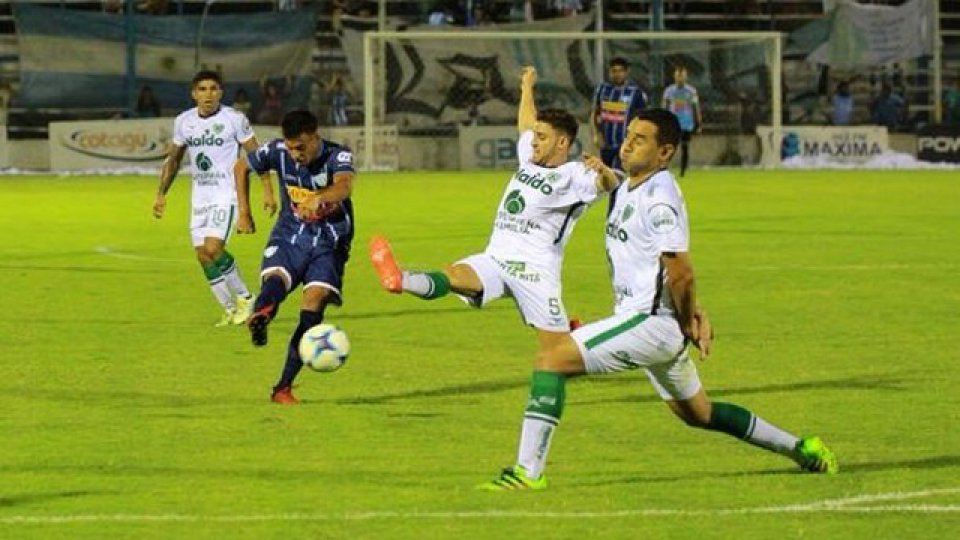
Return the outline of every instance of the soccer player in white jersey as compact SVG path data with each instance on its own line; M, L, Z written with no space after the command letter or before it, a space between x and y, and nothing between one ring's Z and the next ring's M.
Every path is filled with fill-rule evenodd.
M688 342L699 348L701 360L708 357L714 333L706 312L697 304L694 275L689 252L689 231L684 198L667 166L680 142L681 128L674 114L664 109L643 110L631 122L620 154L627 176L611 194L605 231L607 253L611 266L614 301L614 315L583 326L553 342L554 347L541 350L537 358L532 389L524 417L517 462L497 478L478 487L493 490L544 489L547 485L544 469L551 441L563 409L566 379L571 376L621 371L642 368L670 409L689 426L722 432L793 459L807 472L835 473L839 469L835 455L817 437L801 438L784 431L738 405L711 401L703 389L695 365L687 354ZM588 160L599 171L609 170L596 160Z
M197 73L192 80L191 95L197 106L178 115L174 122L172 143L160 172L160 184L153 207L153 216L161 219L166 209L166 196L179 170L184 154L189 150L192 180L192 207L190 227L193 247L211 289L224 312L216 326L237 325L244 324L251 313L253 305L251 293L240 276L234 257L224 249L237 219L237 195L233 170L239 154L238 145L248 152L255 150L258 146L253 130L245 115L220 103L223 94L221 77L216 72L204 70ZM264 175L264 208L272 215L277 208L269 175Z
M537 110L534 103L535 69L526 66L521 76L521 94L518 116L519 141L517 147L519 167L507 184L497 210L495 221L488 245L483 252L469 256L439 271L427 272L400 271L385 237L375 236L371 241L371 259L385 289L393 293L406 292L425 299L440 298L452 291L476 307L480 307L496 299L511 296L515 299L525 323L537 331L541 348L552 348L556 342L568 335L570 325L561 298L561 267L563 251L575 223L586 207L612 188L618 179L615 174L599 175L581 162L568 162L569 151L576 138L578 123L570 113L557 109Z

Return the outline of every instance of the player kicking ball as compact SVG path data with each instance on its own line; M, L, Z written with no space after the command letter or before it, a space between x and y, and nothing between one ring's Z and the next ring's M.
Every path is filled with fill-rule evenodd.
M277 171L280 185L281 209L264 252L261 267L261 290L256 299L253 313L247 322L253 344L259 347L267 344L268 326L276 315L282 302L293 289L302 284L299 323L291 335L282 372L271 394L272 402L291 405L299 402L292 392L293 382L303 366L298 348L301 337L307 330L322 323L327 305L342 305L342 280L354 233L353 205L350 197L354 180L353 155L349 149L319 136L317 119L310 111L286 112L281 124L283 138L272 141L251 152L236 164L240 210L238 233L252 233L256 231L249 204L248 168L258 172Z
M437 299L453 291L477 308L502 297L513 297L526 325L535 328L541 348L553 348L553 343L569 334L570 323L561 299L561 271L563 251L575 223L586 207L612 188L617 180L615 174L599 175L581 162L568 162L569 152L576 139L578 125L574 116L566 111L553 108L537 112L534 102L535 69L527 66L521 76L521 97L518 112L519 140L517 146L519 168L507 184L497 210L497 214L488 245L483 252L466 257L441 271L423 272L400 271L387 239L375 236L371 242L371 260L385 289L393 293L405 292L424 299Z
M524 419L516 464L506 469L497 478L478 487L489 490L539 490L548 486L544 471L551 441L563 412L566 378L579 375L608 373L642 368L670 410L689 426L721 432L792 459L805 471L833 474L839 470L836 457L818 437L800 438L773 425L737 404L710 401L686 349L689 342L699 349L701 360L709 357L714 333L706 312L698 305L689 247L688 221L683 195L667 167L680 142L681 132L676 116L664 109L641 111L631 122L620 154L627 176L611 194L606 229L606 248L610 264L615 298L613 315L564 335L538 355ZM601 172L608 169L596 160L589 162Z

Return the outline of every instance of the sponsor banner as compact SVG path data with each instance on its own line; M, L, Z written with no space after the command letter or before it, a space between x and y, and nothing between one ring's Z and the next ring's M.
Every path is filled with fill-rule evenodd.
M808 61L842 69L849 69L886 64L932 54L934 48L936 19L935 12L935 0L911 0L897 7L863 4L848 0L837 0L835 8L831 11L829 38L808 56Z
M517 169L519 164L516 151L519 135L516 126L505 125L503 126L483 126L463 127L459 129L459 143L460 169L464 170L475 169ZM569 159L574 160L580 159L585 148L579 137L574 144ZM590 134L590 127L586 125L581 125L578 132L582 137L584 133Z
M757 126L757 133L761 140L761 163L768 164L787 159L796 158L826 163L862 163L889 151L888 133L886 127L876 126L783 126L781 141L774 141L772 128L768 126Z
M134 167L145 168L160 168L172 136L173 118L94 121L70 122L54 122L50 124L49 144L50 148L50 165L52 170L119 169ZM380 126L375 128L376 143L374 168L395 170L399 167L398 133L396 126ZM354 163L357 170L365 168L363 128L351 127L323 128L319 131L324 138L344 145L354 150ZM253 126L257 139L261 144L281 136L279 126ZM181 164L186 167L190 158L185 158Z
M50 167L54 170L102 169L136 167L159 168L163 160L172 135L173 119L169 118L72 122L52 122L49 127Z
M395 125L374 126L374 164L368 169L379 170L399 170L399 152L398 129ZM363 127L327 127L321 126L319 132L323 138L347 147L352 150L355 170L364 170L368 168L365 162L365 141ZM281 131L279 127L269 126L254 126L257 139L262 143L281 137Z
M917 135L917 156L919 160L934 162L941 162L960 163L960 126L950 125L929 125L920 129Z
M169 16L135 15L136 67L138 84L151 86L165 109L184 109L190 107L189 83L195 73L198 41L200 66L221 71L225 78L227 100L242 86L250 96L259 96L258 85L261 78L281 79L287 76L296 77L294 88L287 88L285 102L288 106L305 104L309 92L311 56L315 44L316 12L310 8L294 11L254 13L238 15L211 15L205 18L200 36L200 15ZM127 44L126 17L113 14L16 2L13 7L19 56L20 88L14 102L22 107L125 107Z

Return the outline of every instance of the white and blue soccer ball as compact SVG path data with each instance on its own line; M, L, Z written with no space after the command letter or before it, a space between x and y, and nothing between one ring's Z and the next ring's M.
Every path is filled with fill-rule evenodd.
M341 329L335 325L323 323L312 327L305 332L300 341L298 349L302 361L304 365L316 371L329 372L337 370L346 362L351 350L351 346L347 334Z

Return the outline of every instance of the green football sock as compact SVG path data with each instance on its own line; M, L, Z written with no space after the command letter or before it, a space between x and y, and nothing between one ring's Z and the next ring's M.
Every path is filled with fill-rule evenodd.
M449 280L444 273L437 271L430 272L403 272L402 285L403 290L415 295L421 298L430 300L446 296L450 290L450 285Z
M800 438L773 425L744 408L735 404L716 402L712 406L711 418L707 428L711 430L723 432L758 446L786 455L791 455Z
M539 478L543 473L552 437L561 417L565 399L565 376L559 373L534 370L531 383L531 389L523 421L517 462L526 472L530 478Z

